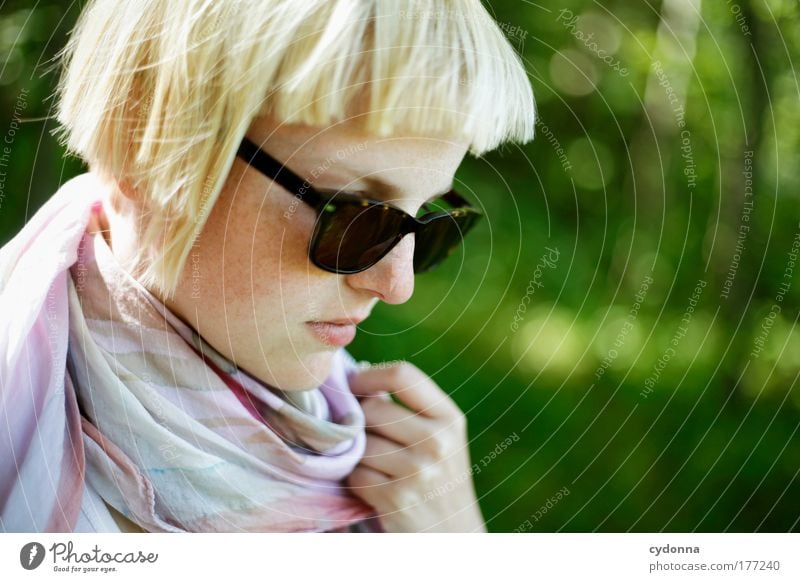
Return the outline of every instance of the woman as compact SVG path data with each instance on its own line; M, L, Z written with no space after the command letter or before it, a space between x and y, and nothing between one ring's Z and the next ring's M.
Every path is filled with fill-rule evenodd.
M506 142L532 139L535 109L530 85L515 53L478 1L282 0L215 1L97 0L88 3L63 54L64 70L58 89L58 118L67 148L87 161L90 171L67 182L0 253L2 427L0 439L0 515L4 531L485 531L470 477L464 415L428 376L409 363L359 367L344 348L378 301L403 304L413 293L414 274L438 265L479 218L480 212L452 189L453 175L468 150L477 156Z

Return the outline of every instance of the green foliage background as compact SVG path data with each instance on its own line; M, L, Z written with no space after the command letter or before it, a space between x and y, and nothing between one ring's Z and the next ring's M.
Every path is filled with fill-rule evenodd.
M414 297L403 306L379 305L349 349L359 360L412 360L454 397L468 415L475 483L489 528L496 531L793 531L800 529L800 393L799 266L793 266L792 244L800 234L800 202L796 161L800 136L800 85L795 67L800 45L799 3L789 0L603 2L567 1L553 7L526 1L494 0L485 3L521 54L535 90L540 121L536 140L522 147L507 146L480 159L467 159L457 174L460 190L486 210L488 218L442 270L418 278ZM51 135L54 79L48 60L62 47L80 8L78 4L8 1L0 3L0 139L11 138L11 151L0 180L0 242L8 241L62 182L85 169L79 161L66 157ZM752 152L752 196L745 197L745 152ZM636 293L649 276L652 280L643 298ZM539 262L554 250L558 261Z

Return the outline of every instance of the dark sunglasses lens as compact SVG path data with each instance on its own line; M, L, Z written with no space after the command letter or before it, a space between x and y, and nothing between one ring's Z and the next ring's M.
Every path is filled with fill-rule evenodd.
M415 273L425 272L435 267L450 255L461 243L464 236L474 225L480 215L472 211L457 215L450 215L434 219L415 234L415 246L414 267Z
M334 201L329 203L321 213L312 252L316 263L332 271L354 272L362 270L376 263L389 251L395 242L404 217L400 212L380 206L367 206L356 203L346 202L338 203Z

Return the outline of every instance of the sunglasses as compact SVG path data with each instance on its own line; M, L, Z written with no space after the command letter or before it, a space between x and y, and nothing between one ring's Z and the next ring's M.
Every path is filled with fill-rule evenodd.
M406 234L415 233L414 273L428 271L442 262L461 242L464 236L482 215L481 211L471 206L455 191L451 190L434 201L442 200L454 208L433 210L417 218L388 203L367 198L359 194L342 191L328 193L312 186L245 137L236 154L250 165L317 211L317 219L308 249L309 259L319 268L338 274L351 274L363 271L374 265L390 252ZM422 206L428 211L432 208L430 202Z

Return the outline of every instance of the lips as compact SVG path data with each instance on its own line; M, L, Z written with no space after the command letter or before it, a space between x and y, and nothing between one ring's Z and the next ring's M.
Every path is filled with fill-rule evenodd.
M365 313L324 320L307 321L306 324L314 336L327 345L340 347L351 343L355 337L356 333L356 326L368 317L370 313Z
M367 318L365 316L357 317L352 317L336 319L320 321L320 323L325 323L341 325L349 325L347 324L357 325Z
M337 347L342 347L352 342L356 334L356 326L352 323L316 322L307 322L306 324L312 333L318 340L327 345Z

